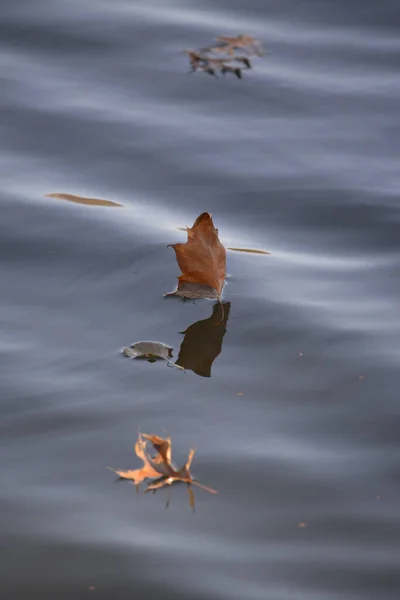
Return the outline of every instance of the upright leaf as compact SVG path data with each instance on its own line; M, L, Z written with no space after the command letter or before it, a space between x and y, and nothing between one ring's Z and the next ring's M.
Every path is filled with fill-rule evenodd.
M186 243L178 243L171 245L175 251L178 264L182 272L178 279L178 286L176 291L168 295L176 295L188 298L216 298L221 299L222 290L226 275L226 251L219 239L217 230L214 226L211 214L204 212L197 218L192 228L187 228L188 239Z

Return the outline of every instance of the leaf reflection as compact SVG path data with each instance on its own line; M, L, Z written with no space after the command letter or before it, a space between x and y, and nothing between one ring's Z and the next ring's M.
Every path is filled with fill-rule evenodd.
M231 303L227 302L222 304L218 303L214 303L212 315L207 319L198 321L189 326L186 331L181 332L184 336L176 364L186 369L189 369L198 375L204 377L211 377L211 368L213 363L217 356L221 353L223 338L226 332L226 326L229 316Z

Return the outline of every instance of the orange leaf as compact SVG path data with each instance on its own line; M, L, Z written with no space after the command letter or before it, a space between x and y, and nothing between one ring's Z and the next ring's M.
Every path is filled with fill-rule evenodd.
M146 479L153 479L158 478L162 475L162 471L158 471L158 463L161 467L163 461L162 457L159 455L152 461L146 452L146 446L147 442L142 439L142 435L139 433L138 439L135 445L135 454L142 460L144 464L142 468L133 470L125 471L111 469L122 478L132 480L138 486Z
M142 460L144 464L142 468L133 470L123 471L111 469L122 478L132 480L136 485L138 491L139 485L146 479L154 480L147 485L146 492L150 491L154 492L159 489L177 482L185 483L188 485L194 485L211 493L216 494L216 490L203 485L194 480L190 472L190 468L195 454L195 449L190 450L187 460L184 466L179 469L172 463L171 448L171 438L164 439L156 435L146 434L139 433L137 441L135 445L135 451L138 457ZM151 442L157 454L153 459L146 450L147 441ZM189 492L190 504L194 508L194 497L193 492Z
M175 251L178 264L182 272L180 276L177 290L171 294L166 294L194 298L216 298L220 299L226 275L226 251L218 237L218 231L214 226L211 215L205 212L197 218L192 228L187 228L188 238L187 243L179 243L171 245Z

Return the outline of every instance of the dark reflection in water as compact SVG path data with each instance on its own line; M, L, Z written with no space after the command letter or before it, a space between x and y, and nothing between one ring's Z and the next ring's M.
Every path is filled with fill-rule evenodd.
M227 302L222 304L218 303L214 303L212 315L207 319L197 321L188 327L185 332L180 332L185 336L182 342L178 358L176 364L186 369L189 369L198 375L204 377L211 377L211 368L214 361L221 352L223 339L226 332L226 326L229 316L231 303Z

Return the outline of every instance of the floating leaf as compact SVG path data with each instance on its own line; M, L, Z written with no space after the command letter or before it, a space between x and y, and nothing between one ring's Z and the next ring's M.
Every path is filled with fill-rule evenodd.
M227 248L227 250L238 252L249 253L260 254L265 255L269 255L272 253L265 251L256 249L242 248L234 248L230 247L232 248Z
M65 200L76 203L87 205L97 206L112 207L122 207L123 205L110 201L101 199L83 197L70 194L62 193L52 193L45 196L58 199Z
M147 442L143 438L141 434L139 434L138 439L135 445L135 453L144 463L142 468L133 470L125 471L115 470L111 468L120 478L132 480L139 490L140 484L146 479L152 479L159 478L161 474L154 465L162 464L162 458L159 454L152 461L146 452L146 446Z
M150 341L140 341L142 342L137 342L128 347L122 348L122 354L128 358L137 359L144 359L150 362L155 362L158 360L166 360L169 365L174 366L179 366L169 360L173 357L173 348L166 345L160 342Z
M134 482L138 492L140 484L146 480L150 480L145 491L155 491L163 487L168 486L176 482L186 483L189 487L194 485L203 489L211 493L216 494L216 490L204 486L193 479L190 470L195 453L194 449L190 450L187 461L181 468L177 468L172 461L171 442L170 438L164 438L154 435L139 433L137 441L135 445L135 451L137 455L143 462L143 467L139 469L127 471L116 470L111 468L120 478L130 480ZM156 452L155 456L151 457L147 450L147 443L150 442ZM194 497L193 490L190 489L189 494L190 507L194 508Z
M234 74L237 78L242 79L243 73L243 69L251 69L252 65L249 58L251 56L263 56L263 52L260 41L248 35L239 35L235 37L221 36L217 37L217 42L214 46L202 49L198 51L190 50L185 51L188 56L191 69L188 73L199 72L204 72L216 77L218 73L225 74L230 73Z
M218 237L218 231L214 226L211 215L205 212L197 218L192 228L187 228L188 239L187 243L179 243L171 245L175 251L178 264L182 272L176 291L166 296L175 295L187 298L217 298L221 300L222 289L225 281L226 273L226 252Z
M189 369L198 375L204 377L210 377L212 364L221 351L222 347L223 338L226 332L226 326L229 316L231 303L224 303L222 312L221 305L216 303L213 307L212 315L207 319L197 321L188 327L182 334L185 336L182 342L178 358L175 364L185 369Z

